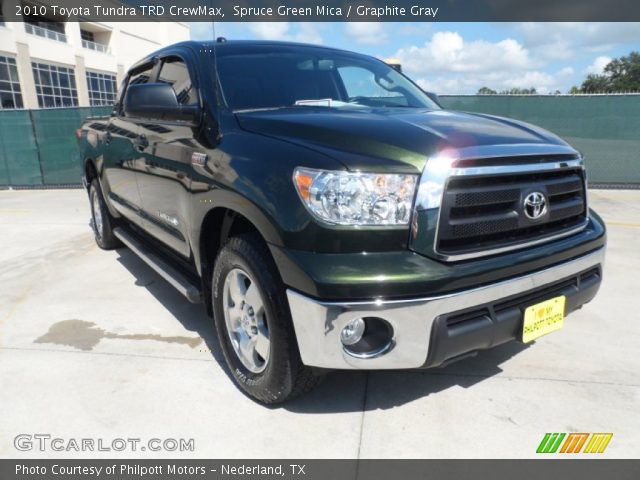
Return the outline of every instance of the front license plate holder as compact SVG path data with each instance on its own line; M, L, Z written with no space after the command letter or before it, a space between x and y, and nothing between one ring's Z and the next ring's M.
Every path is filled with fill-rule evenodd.
M559 296L527 307L524 313L522 332L522 343L529 343L544 335L551 333L562 328L564 323L566 296Z

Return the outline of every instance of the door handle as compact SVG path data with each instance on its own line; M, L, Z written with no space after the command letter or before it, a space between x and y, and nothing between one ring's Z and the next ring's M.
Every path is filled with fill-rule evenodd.
M149 143L147 137L144 135L140 135L134 140L134 144L136 148L140 151L141 151L148 147Z

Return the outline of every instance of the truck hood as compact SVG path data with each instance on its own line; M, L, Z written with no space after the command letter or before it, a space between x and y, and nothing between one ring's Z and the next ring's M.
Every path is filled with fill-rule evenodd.
M428 157L443 149L524 144L568 147L566 143L558 137L538 127L518 121L489 115L440 110L395 108L379 109L359 108L339 109L305 106L259 111L236 112L236 117L241 127L248 131L277 138L320 151L341 162L349 169L358 170L376 169L380 171L390 171L411 173L422 170Z

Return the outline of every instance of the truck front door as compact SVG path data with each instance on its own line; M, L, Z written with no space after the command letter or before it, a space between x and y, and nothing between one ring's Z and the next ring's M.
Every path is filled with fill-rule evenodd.
M138 185L138 171L145 165L142 157L139 121L126 116L121 105L118 105L115 110L103 135L103 141L105 145L104 162L104 170L107 186L105 193L119 213L138 225L143 226L144 222L142 215L142 201ZM124 87L125 93L128 85L148 82L152 77L154 70L154 65L148 65L134 71L129 75L127 83Z
M184 121L146 120L139 123L140 135L144 140L145 146L143 150L144 164L140 171L138 178L147 232L185 257L189 257L191 253L188 239L190 211L190 192L192 176L192 155L198 150L192 127ZM179 103L187 105L200 103L193 85L187 64L180 57L168 57L163 59L157 79L158 83L167 83L173 87Z

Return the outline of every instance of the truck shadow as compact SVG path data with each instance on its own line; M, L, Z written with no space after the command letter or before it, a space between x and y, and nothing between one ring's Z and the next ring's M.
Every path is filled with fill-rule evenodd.
M480 382L502 372L500 365L529 347L516 341L481 352L475 357L468 358L441 368L422 370L379 371L372 372L338 371L329 373L315 390L283 405L269 406L264 408L281 409L302 414L336 413L390 409L454 387L470 388ZM230 381L234 382L226 366L217 337L213 320L206 313L203 306L190 303L133 253L127 249L118 249L118 260L136 279L135 284L148 290L187 330L197 333L204 342L199 348L205 360L213 357Z
M154 297L162 305L189 331L197 333L203 341L197 348L201 353L204 360L212 358L220 365L230 381L234 381L227 369L223 355L218 341L214 323L212 318L208 316L203 305L191 303L132 252L126 248L121 248L117 250L118 256L117 261L129 271L135 278L135 285L146 288Z
M322 384L317 389L305 396L294 400L280 407L293 412L304 413L337 413L355 411L367 411L391 409L424 397L441 392L453 387L470 388L477 384L502 372L500 365L529 347L518 342L511 342L491 349L479 352L477 356L467 358L444 367L421 370L397 370L362 372L345 371L329 373ZM347 398L345 393L353 390L356 385L359 392L359 401L355 406L352 399Z

